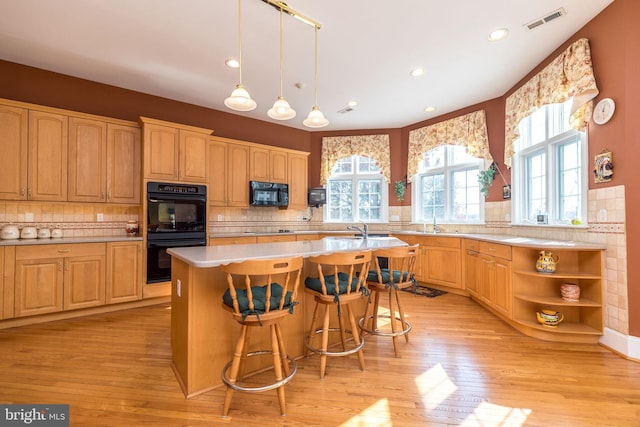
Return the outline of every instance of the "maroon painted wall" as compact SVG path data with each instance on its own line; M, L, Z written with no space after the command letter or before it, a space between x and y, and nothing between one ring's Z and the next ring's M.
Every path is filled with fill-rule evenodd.
M610 183L597 184L590 178L589 188L626 185L626 228L630 335L640 336L640 263L632 262L640 258L640 226L634 220L640 212L640 181L634 171L640 148L640 130L636 124L640 111L640 24L640 0L617 0L568 40L503 96L432 119L399 129L377 129L331 132L309 132L114 87L7 62L0 60L0 97L135 121L140 115L212 129L215 135L310 152L309 173L309 184L316 187L319 183L320 157L322 137L386 133L390 134L392 183L405 177L407 164L408 136L410 130L435 123L480 109L485 109L491 153L505 175L510 180L503 163L504 141L504 112L505 98L546 65L578 38L587 37L590 41L594 70L601 97L612 97L616 102L616 113L610 122L602 126L590 125L588 131L590 160L604 148L612 151L615 165L614 178ZM501 185L492 185L488 201L502 200ZM411 197L409 189L402 205L410 205ZM390 205L400 205L391 191Z

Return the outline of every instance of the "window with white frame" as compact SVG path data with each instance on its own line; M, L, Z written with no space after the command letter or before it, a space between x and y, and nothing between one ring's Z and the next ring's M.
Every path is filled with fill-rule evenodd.
M383 222L387 220L388 200L388 186L379 168L371 158L359 156L352 156L337 161L330 177L327 182L327 203L324 209L326 222Z
M568 122L571 100L561 104L554 104L541 107L519 124L519 138L515 143L515 153L512 163L512 198L513 222L517 224L539 224L568 225L577 220L581 221L586 218L587 172L587 152L586 133L577 131L571 128Z
M424 153L424 157L419 167L419 172L412 179L413 221L420 223L431 223L435 218L438 223L478 223L484 221L484 200L481 196L478 179L478 175L484 164L484 160L472 157L466 153L465 147L453 145L442 145Z

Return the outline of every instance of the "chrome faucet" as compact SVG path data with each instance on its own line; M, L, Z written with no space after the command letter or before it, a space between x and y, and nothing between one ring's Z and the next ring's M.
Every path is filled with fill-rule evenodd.
M433 219L433 234L436 234L437 232L437 224L436 217L434 214Z
M365 223L363 223L363 227L352 225L347 226L347 230L358 230L362 235L364 240L368 238L368 225Z

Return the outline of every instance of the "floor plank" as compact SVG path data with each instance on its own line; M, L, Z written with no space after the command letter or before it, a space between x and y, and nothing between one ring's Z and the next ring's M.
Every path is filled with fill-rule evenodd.
M468 298L450 294L432 298L403 294L403 303L413 325L409 343L400 340L401 358L394 358L392 342L389 338L366 336L365 353L366 371L360 371L355 357L329 359L325 380L319 380L319 357L300 359L298 372L286 389L287 417L280 417L275 392L256 394L235 393L228 418L221 417L224 389L214 390L192 399L184 399L170 366L170 306L162 305L0 330L0 403L70 403L71 426L167 426L255 425L310 426L423 426L430 425L497 426L634 426L640 425L640 363L626 360L598 345L549 343L524 336L487 312Z

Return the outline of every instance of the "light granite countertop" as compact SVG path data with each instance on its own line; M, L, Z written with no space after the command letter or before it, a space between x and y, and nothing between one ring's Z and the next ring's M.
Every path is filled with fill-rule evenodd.
M142 241L143 237L113 236L96 236L92 237L84 237L62 238L51 238L29 239L0 240L0 246L14 246L37 245L66 244L93 243L111 242L134 241Z
M366 239L343 237L329 237L318 240L233 245L175 248L168 249L167 253L194 267L207 268L253 259L263 259L300 256L307 257L331 253L384 248L402 246L406 246L405 242L393 237L373 237Z

